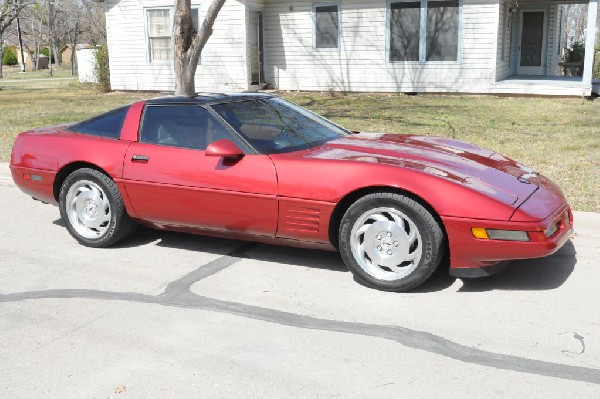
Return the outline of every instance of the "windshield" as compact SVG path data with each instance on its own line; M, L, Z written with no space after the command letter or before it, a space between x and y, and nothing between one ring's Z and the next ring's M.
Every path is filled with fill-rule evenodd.
M311 112L279 98L269 98L262 100L255 100L221 104L211 106L215 111L239 133L258 151L263 154L281 153L295 151L314 147L348 134L346 130Z

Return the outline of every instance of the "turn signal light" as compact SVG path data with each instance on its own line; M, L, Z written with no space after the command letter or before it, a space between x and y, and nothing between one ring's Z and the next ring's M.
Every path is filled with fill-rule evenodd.
M500 230L493 229L489 229L477 227L473 227L471 230L474 237L480 239L504 240L505 241L518 241L525 242L530 241L528 233L524 231Z
M474 237L480 239L489 239L489 237L485 228L481 228L473 227L471 230L473 234Z

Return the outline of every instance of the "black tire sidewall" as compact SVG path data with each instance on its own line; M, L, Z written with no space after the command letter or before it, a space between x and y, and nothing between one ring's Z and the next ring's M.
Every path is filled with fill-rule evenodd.
M439 264L443 256L443 233L436 220L424 206L408 197L399 194L385 193L378 193L365 196L349 207L342 220L339 233L340 252L343 259L348 268L361 283L377 289L389 291L406 291L418 286L431 276ZM353 226L359 217L369 210L380 207L387 207L395 209L404 214L414 222L421 237L423 248L423 252L420 262L412 273L400 279L391 281L377 279L369 274L360 267L353 255L350 243L350 237Z
M116 186L112 180L102 173L96 170L87 168L77 170L71 173L64 181L61 187L59 195L59 207L60 213L68 231L77 241L86 246L93 247L104 247L110 245L118 227L117 202L122 201L120 197L116 199L114 194ZM71 186L80 180L89 180L99 185L108 199L111 210L111 217L108 230L103 235L96 239L91 239L81 236L71 224L68 217L66 207L66 196Z

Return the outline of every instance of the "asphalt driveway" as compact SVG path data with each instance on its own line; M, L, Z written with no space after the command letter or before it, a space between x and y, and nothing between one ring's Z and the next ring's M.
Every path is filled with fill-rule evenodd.
M544 259L514 262L501 274L484 280L451 279L443 269L415 293L383 293L356 284L336 253L303 250L182 234L144 230L121 245L110 249L91 249L78 245L68 234L55 207L32 200L11 185L5 164L0 167L0 398L28 398L346 397L351 398L414 397L598 397L600 390L600 274L597 266L600 255L600 214L575 213L577 234L557 253Z

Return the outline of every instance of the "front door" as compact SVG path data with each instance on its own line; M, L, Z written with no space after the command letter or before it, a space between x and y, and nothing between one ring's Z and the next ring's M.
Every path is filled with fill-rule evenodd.
M544 75L545 62L546 24L546 12L538 10L521 10L521 16L519 55L517 67L517 75Z
M126 191L136 217L159 226L267 236L275 236L278 210L277 193L277 180L273 163L267 155L247 154L236 163L226 163L223 159L205 155L206 145L216 140L225 139L235 140L225 128L201 106L172 104L163 106L146 106L140 131L140 142L131 143L125 156L123 177Z

